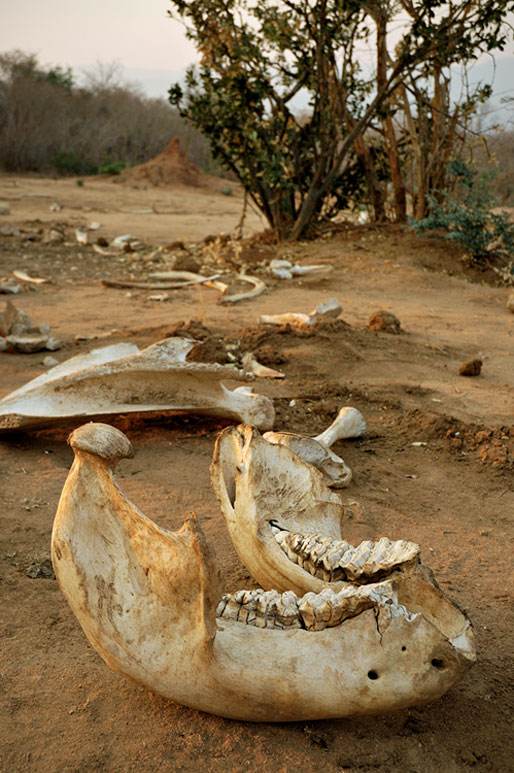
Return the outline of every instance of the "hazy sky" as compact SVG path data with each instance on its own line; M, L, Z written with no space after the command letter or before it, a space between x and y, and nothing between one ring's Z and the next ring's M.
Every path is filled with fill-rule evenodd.
M73 0L0 0L0 53L17 48L27 53L35 53L42 65L71 66L76 76L99 61L105 64L116 63L122 66L126 80L138 82L149 96L165 96L172 81L179 79L184 68L197 59L193 44L186 39L183 26L166 15L172 6L169 0L88 0L81 4ZM514 60L512 44L509 48L510 55L497 55L495 90L503 95L514 96ZM493 73L492 59L485 57L471 71L471 80L490 80ZM492 107L499 109L497 101Z
M176 73L196 59L194 45L186 40L183 27L180 23L167 17L167 10L173 8L169 0L87 0L83 4L70 0L0 0L0 51L4 52L17 48L29 53L36 53L41 64L71 66L77 73L99 62L108 63L117 62L125 68L129 78L144 81L145 76L163 78L168 87ZM143 71L142 78L136 77L139 70Z

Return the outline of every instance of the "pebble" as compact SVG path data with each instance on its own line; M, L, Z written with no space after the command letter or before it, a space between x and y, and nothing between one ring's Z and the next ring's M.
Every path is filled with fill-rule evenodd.
M399 334L402 332L400 320L392 313L384 310L380 310L373 313L368 320L368 327L370 330L392 334Z
M475 358L467 361L461 364L459 368L459 375L464 376L476 376L480 375L482 366L482 359Z

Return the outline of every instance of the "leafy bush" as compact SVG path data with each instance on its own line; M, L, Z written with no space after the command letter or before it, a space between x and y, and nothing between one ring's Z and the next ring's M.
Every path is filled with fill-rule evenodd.
M485 265L492 258L504 258L505 262L514 260L514 225L505 212L494 212L495 201L490 192L485 176L479 176L460 161L454 161L449 164L447 171L449 176L454 178L455 184L451 192L443 192L429 197L431 211L429 216L419 221L409 218L409 229L422 235L428 231L445 230L444 237L461 245L465 248L467 256L475 263ZM509 272L514 273L511 262Z
M111 161L109 160L100 165L98 169L98 174L103 174L118 175L124 170L129 167L128 162L122 160L116 161Z
M56 155L51 159L52 166L56 168L59 172L67 174L84 175L92 175L98 173L98 167L89 159L74 149L71 148Z

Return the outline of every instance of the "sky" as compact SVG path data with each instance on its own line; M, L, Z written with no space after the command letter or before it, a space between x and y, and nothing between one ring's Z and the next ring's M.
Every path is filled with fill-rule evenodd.
M96 63L119 65L124 80L138 84L148 96L166 98L171 83L181 78L187 66L197 60L194 44L187 40L181 22L170 19L167 13L172 7L170 0L88 0L82 4L69 0L0 0L0 53L16 49L36 54L41 65L58 65L72 68L77 81L85 71L94 69ZM497 54L495 65L490 57L483 57L471 70L471 82L491 80L495 72L494 87L497 96L488 107L490 120L514 120L514 107L503 108L499 99L514 95L514 48L511 44L508 54Z

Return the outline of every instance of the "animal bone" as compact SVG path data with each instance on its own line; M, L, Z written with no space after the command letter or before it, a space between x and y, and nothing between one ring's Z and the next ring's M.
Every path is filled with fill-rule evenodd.
M352 471L345 463L343 459L330 450L330 446L340 439L360 436L366 431L366 424L363 416L358 410L352 407L342 407L336 418L324 432L313 438L295 433L271 431L264 434L264 438L271 443L285 445L307 462L317 467L323 473L326 484L335 488L342 488L348 486L352 479Z
M339 499L324 483L320 472L283 446L267 443L253 427L227 427L217 438L211 469L211 481L222 510L232 542L241 560L253 577L264 589L291 590L298 595L330 589L337 593L346 588L377 583L392 582L398 593L398 603L433 624L456 652L475 660L473 638L469 621L442 593L433 580L430 570L419 561L419 545L401 540L393 541L383 538L376 542L366 541L355 547L343 540L341 534L342 506Z
M236 277L241 281L247 282L253 285L253 289L245 292L228 295L223 291L219 299L219 303L233 303L254 297L259 295L265 291L266 287L263 281L256 277L251 276L244 273L241 273Z
M329 264L321 265L304 265L292 264L289 260L273 259L269 265L269 269L270 273L278 278L285 279L290 279L294 276L302 276L306 278L311 277L318 277L333 271L333 266Z
M242 358L242 365L244 372L251 373L260 378L284 378L286 374L268 367L258 362L252 352L246 352Z
M169 338L152 345L141 351L134 344L124 344L104 347L67 360L0 400L0 431L16 428L41 426L50 423L87 417L125 413L156 411L190 412L247 421L266 430L273 425L274 415L273 402L266 396L225 388L223 380L249 381L249 377L241 371L215 364L208 364L184 361L195 342L185 338Z
M0 335L4 340L0 340L0 350L13 349L20 352L29 353L44 349L55 351L61 347L61 342L51 335L50 328L48 324L33 325L26 312L18 310L9 300L0 319Z
M312 311L308 314L294 312L272 315L261 315L259 319L259 324L283 325L287 324L294 325L302 325L310 326L316 323L321 319L334 318L338 317L342 310L342 308L338 300L334 298L331 298L321 303Z
M12 273L15 278L26 283L30 284L39 285L43 284L50 283L51 280L47 278L37 277L33 277L29 275L24 271L20 270L14 270Z
M123 280L103 279L102 284L107 287L120 288L128 288L148 290L157 290L178 289L189 286L199 284L207 284L221 275L216 274L208 277L204 277L200 275L193 275L197 278L183 281L157 281L151 282L132 280ZM184 274L189 272L167 272L170 273Z
M457 626L453 618L443 624L424 616L415 594L402 605L392 580L300 598L289 591L284 594L242 591L232 596L221 596L217 570L195 515L174 533L160 528L129 502L113 479L113 468L120 459L133 456L129 440L119 431L104 424L87 424L69 436L76 456L62 493L52 532L52 561L59 586L89 640L106 663L118 673L175 702L229 718L256 721L299 721L388 711L434 700L444 693L474 661L471 635L463 622L458 643L448 632Z

